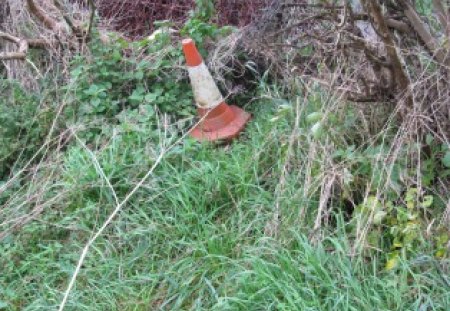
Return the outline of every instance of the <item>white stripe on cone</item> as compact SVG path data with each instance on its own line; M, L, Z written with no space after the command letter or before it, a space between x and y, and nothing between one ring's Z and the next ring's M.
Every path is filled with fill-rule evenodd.
M188 71L196 103L199 108L208 109L214 108L220 104L224 101L223 97L213 79L213 78L203 61L200 65L193 67L188 67Z

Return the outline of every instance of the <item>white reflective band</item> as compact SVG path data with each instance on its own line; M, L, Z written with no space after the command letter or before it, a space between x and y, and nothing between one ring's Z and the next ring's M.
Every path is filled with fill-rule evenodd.
M223 96L222 96L209 71L205 64L203 62L199 65L194 67L188 67L188 71L194 95L195 100L198 107L203 108L209 109L215 107L224 101Z

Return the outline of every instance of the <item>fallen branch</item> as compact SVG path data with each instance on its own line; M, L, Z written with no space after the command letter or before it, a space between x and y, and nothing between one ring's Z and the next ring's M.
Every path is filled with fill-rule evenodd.
M43 9L34 2L34 0L25 0L27 1L27 5L29 12L37 18L44 26L50 30L52 30L57 33L64 32L64 28L62 24L47 15Z
M60 0L52 0L53 4L60 14L65 23L54 18L48 15L42 7L34 0L26 0L27 8L30 14L36 18L44 27L53 32L57 42L68 42L69 49L73 49L77 50L84 43L89 40L95 12L95 5L93 0L89 0L91 11L90 19L87 31L82 27L80 22L75 20L68 14ZM47 41L39 39L25 39L19 38L7 33L0 32L0 39L10 41L18 46L18 51L0 53L0 60L26 60L28 51L31 48L38 48L43 49L48 48L51 44Z
M29 48L46 48L48 45L45 40L37 39L23 39L4 32L0 32L0 39L2 39L13 43L18 46L18 50L14 52L6 52L0 53L0 60L22 60L26 59Z
M20 52L3 52L1 53L0 54L0 60L22 60L26 59L26 53Z

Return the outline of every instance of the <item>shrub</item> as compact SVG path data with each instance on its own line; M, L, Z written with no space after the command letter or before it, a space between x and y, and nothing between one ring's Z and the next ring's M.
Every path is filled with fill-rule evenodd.
M31 157L39 148L43 142L53 118L53 113L51 108L43 109L40 104L40 99L38 95L28 93L16 82L5 80L0 80L0 92L2 95L0 98L0 180L4 179L14 168Z

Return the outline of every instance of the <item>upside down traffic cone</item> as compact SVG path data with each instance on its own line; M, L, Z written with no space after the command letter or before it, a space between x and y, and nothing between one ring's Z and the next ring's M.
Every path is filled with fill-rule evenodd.
M199 115L202 119L198 125L191 131L191 136L202 141L230 140L238 136L241 131L243 130L251 115L240 108L236 106L230 106L226 103L196 47L193 39L184 39L182 43L188 69L188 71Z

